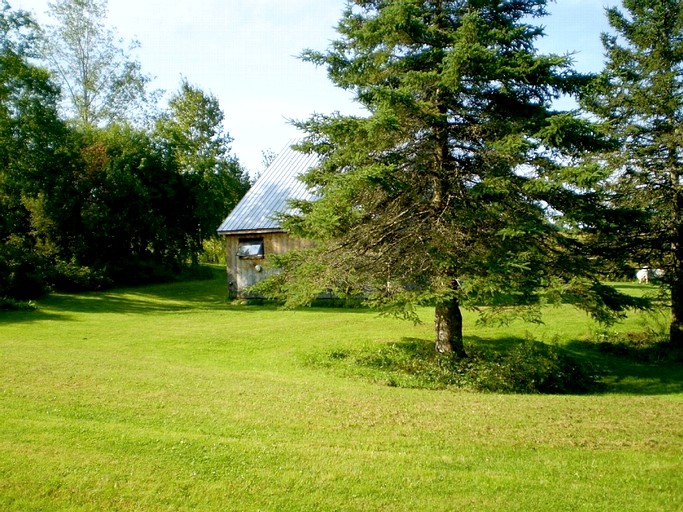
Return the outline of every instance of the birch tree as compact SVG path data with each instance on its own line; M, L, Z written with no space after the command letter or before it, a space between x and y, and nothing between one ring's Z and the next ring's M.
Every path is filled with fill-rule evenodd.
M113 28L107 26L107 0L57 0L50 3L48 13L54 23L46 25L42 31L42 55L46 64L62 88L65 116L85 126L100 126L122 121L141 122L146 118L148 106L153 105L153 95L148 95L147 88L150 77L142 73L141 64L130 55L140 45L135 40L126 45Z

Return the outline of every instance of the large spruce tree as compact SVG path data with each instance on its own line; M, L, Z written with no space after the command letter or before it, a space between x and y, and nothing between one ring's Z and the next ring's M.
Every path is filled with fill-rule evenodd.
M536 321L541 304L567 299L604 320L622 309L621 296L599 283L570 228L590 221L585 215L599 203L590 190L595 177L576 165L584 151L599 143L590 125L570 112L554 111L551 103L561 95L575 95L587 79L572 70L570 56L541 55L534 46L543 29L529 22L545 14L546 0L358 0L350 2L337 28L340 37L325 52L305 51L303 59L327 67L332 82L350 91L367 110L367 116L317 115L298 124L307 134L298 149L319 154L321 163L304 177L307 184L318 192L318 201L298 204L303 215L284 219L294 234L317 241L314 249L289 255L277 261L284 269L269 285L294 303L308 300L323 288L338 294L359 293L371 304L414 318L416 304L435 304L436 350L464 355L461 307L479 308L484 314L521 314Z
M606 129L618 142L618 151L603 155L603 163L615 171L608 184L614 206L631 211L603 234L619 231L620 237L609 236L609 245L616 247L634 263L666 270L665 284L670 288L671 308L670 339L676 345L683 348L683 15L683 4L678 0L624 0L622 10L616 7L607 10L608 20L613 32L602 36L607 58L605 69L594 85L585 105L603 121Z

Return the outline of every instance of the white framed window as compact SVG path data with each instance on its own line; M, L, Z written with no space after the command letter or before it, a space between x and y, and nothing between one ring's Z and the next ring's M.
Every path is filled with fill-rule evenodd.
M238 244L237 256L240 258L264 258L264 243L263 238L251 238L247 239L239 239Z

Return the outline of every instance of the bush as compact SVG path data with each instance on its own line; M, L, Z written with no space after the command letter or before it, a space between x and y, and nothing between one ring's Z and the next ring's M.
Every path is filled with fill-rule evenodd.
M31 311L35 310L35 304L31 301L20 301L15 299L4 297L0 297L0 311Z
M0 245L0 296L21 301L26 301L42 297L49 291L45 259L27 249L16 238Z
M203 250L199 256L199 260L201 263L214 264L225 264L226 256L226 252L225 241L220 237L213 237L202 241L202 246Z
M181 281L213 279L216 272L225 272L222 268L218 269L204 265L190 265L181 267L173 266L172 268L150 260L132 260L123 264L111 265L105 269L94 269L90 267L82 267L72 263L60 262L55 265L51 278L54 288L62 292L71 293L108 289L117 286L130 286Z
M504 352L480 351L470 347L468 357L462 358L436 353L431 342L420 340L411 340L406 342L389 344L377 349L354 352L335 351L325 358L314 360L314 364L343 368L345 372L384 382L390 386L432 389L455 388L489 392L513 393L578 394L596 391L601 387L597 372L587 363L578 361L557 347L527 340Z
M595 370L586 363L578 361L557 347L527 340L513 348L509 353L495 356L489 361L482 359L489 372L488 379L480 383L483 389L501 392L559 394L579 394L597 390L599 380Z
M97 271L88 267L84 267L78 266L72 263L62 262L58 262L54 268L53 282L56 289L63 292L72 293L87 291L95 291L110 288L114 283L106 276L102 270Z

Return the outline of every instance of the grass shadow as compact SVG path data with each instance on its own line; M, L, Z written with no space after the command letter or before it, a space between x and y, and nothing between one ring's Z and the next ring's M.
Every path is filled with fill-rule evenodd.
M45 311L38 309L34 310L16 311L4 311L0 312L0 326L4 324L21 323L32 323L53 320L68 320L68 315L62 313Z
M604 389L597 392L601 394L662 395L683 394L683 364L681 364L680 354L673 354L674 360L666 355L666 347L662 344L643 346L634 345L628 350L620 346L605 348L604 344L583 340L571 340L562 343L561 348L576 359L596 369L604 384ZM506 352L523 343L526 338L509 336L502 338L486 338L468 335L466 342L480 350Z
M512 335L496 338L491 338L479 336L469 335L464 338L465 349L467 350L470 347L480 351L505 352L510 350L524 343L528 338L517 336L510 336Z
M239 307L230 305L227 300L227 290L224 271L212 267L209 278L113 289L104 291L73 293L53 293L43 299L35 301L36 309L32 311L9 311L0 313L0 323L34 322L47 319L56 320L69 320L71 313L156 314L160 312L177 312L186 310L217 309L227 309Z
M683 394L683 364L680 363L680 359L674 360L667 358L662 345L636 346L629 350L618 348L605 349L601 344L584 340L573 340L562 343L561 347L574 358L596 369L605 385L599 394L660 395ZM473 336L467 336L466 344L479 350L503 352L507 352L525 342L525 338L510 336L502 338L488 338Z
M198 310L236 311L255 314L265 311L276 311L281 307L277 304L261 300L230 301L227 297L224 281L207 280L196 281L123 288L104 291L76 293L54 293L43 299L36 301L36 308L32 310L0 312L0 325L11 323L28 323L46 320L70 320L72 314L80 313L102 314L106 313L148 315ZM317 305L319 306L297 308L297 310L321 314L338 314L341 309L346 314L367 314L368 308L345 308Z
M584 341L573 341L559 345L539 343L527 338L511 336L496 338L468 336L465 345L470 356L464 360L457 361L436 354L432 340L405 337L398 341L357 350L332 350L316 362L323 366L337 369L347 375L358 376L391 386L428 389L460 388L487 392L602 395L608 394L649 395L670 395L683 393L683 365L664 361L644 363L617 355L603 353L596 344Z
M582 340L569 341L565 346L574 356L590 362L598 368L606 385L605 392L616 394L643 395L666 395L683 393L683 363L665 359L656 359L645 353L647 350L658 351L658 348L644 349L644 352L635 357L631 354L606 352L599 344Z
M468 356L463 358L450 354L438 354L432 340L405 337L398 341L356 350L330 352L322 362L322 366L335 367L348 374L361 376L396 387L428 389L461 389L486 392L520 394L587 394L603 387L592 368L568 356L562 348L525 339L511 337L495 343L472 343L471 338L466 345Z

